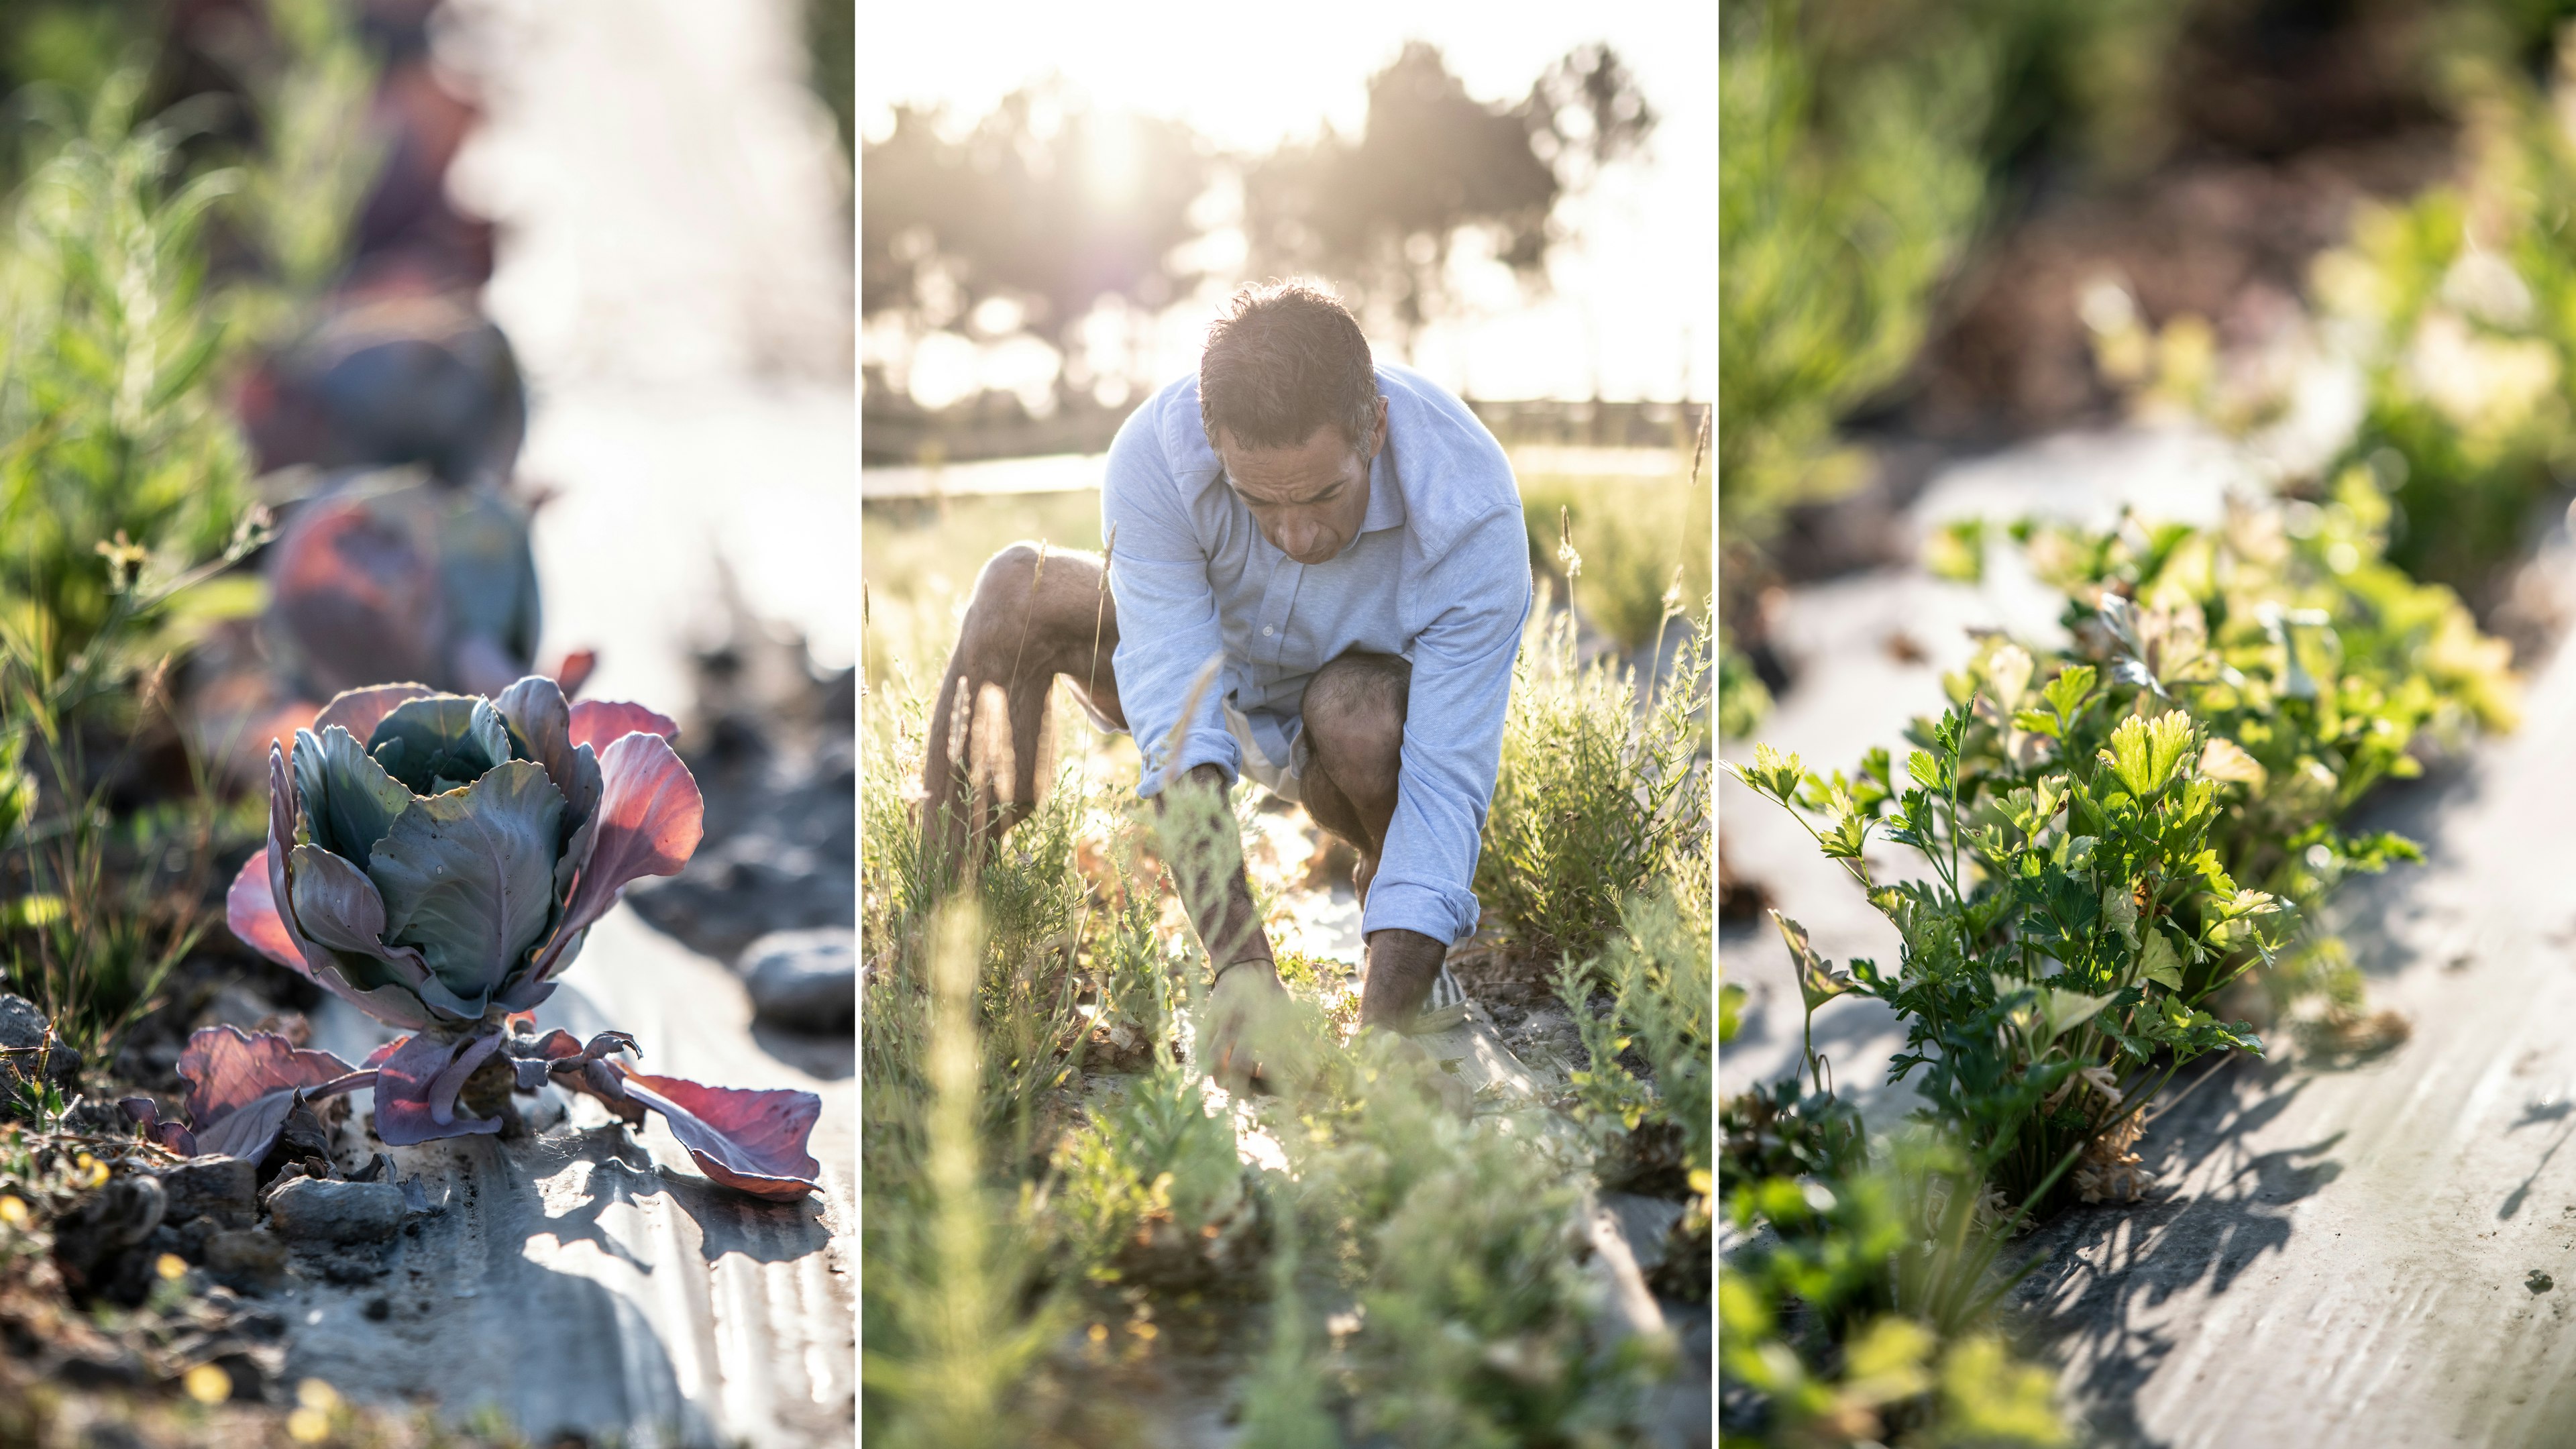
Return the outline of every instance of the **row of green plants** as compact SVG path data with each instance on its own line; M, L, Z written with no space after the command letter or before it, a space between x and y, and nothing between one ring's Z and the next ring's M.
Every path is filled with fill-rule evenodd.
M1833 966L1784 920L1808 1015L1844 993L1885 1000L1908 1028L1893 1070L1925 1100L1905 1132L1873 1142L1812 1053L1797 1078L1725 1102L1720 1196L1740 1246L1721 1275L1727 1432L1766 1443L2063 1443L2071 1432L2048 1413L2047 1375L2015 1364L1993 1306L2015 1275L1996 1269L2013 1231L2076 1200L2130 1200L2150 1184L2136 1141L2175 1071L2213 1052L2259 1052L2278 1027L2327 1052L2378 1049L2403 1023L2366 1014L2359 972L2320 912L2341 880L2417 857L2411 842L2343 824L2369 791L2516 719L2510 648L2481 632L2461 593L2494 608L2505 574L2565 499L2571 370L2566 212L2576 150L2550 93L2566 86L2534 87L2521 63L2548 53L2549 18L2469 5L2447 15L2431 61L2463 125L2460 178L2399 204L2363 207L2350 241L2315 264L2316 340L2364 379L2365 408L2320 470L2203 528L2123 518L2113 527L1952 525L1929 541L1934 571L1974 582L1993 548L2010 547L2066 600L2063 648L1990 637L1948 686L1953 708L1915 725L1902 777L1883 751L1846 776L1761 750L1738 777L1800 818L1899 930L1900 960ZM2288 390L2224 373L2189 319L2100 339L2105 372L2246 435L2284 415ZM1720 705L1724 734L1749 737L1767 700L1733 660L1736 703ZM1902 866L1875 866L1877 841L1907 848ZM1722 986L1721 1037L1738 994Z
M897 1443L949 1445L1134 1443L1155 1411L1128 1401L1168 1374L1237 1383L1244 1445L1584 1445L1629 1442L1674 1365L1670 1335L1622 1334L1583 1247L1581 1205L1607 1165L1652 1158L1690 1199L1680 1239L1706 1293L1713 1186L1710 896L1704 642L1645 703L1624 668L1578 664L1569 620L1545 610L1525 641L1479 889L1533 959L1548 962L1588 1047L1561 1105L1488 1095L1456 1113L1426 1061L1373 1033L1349 1041L1350 1001L1314 962L1283 956L1290 1005L1267 1029L1264 1060L1289 1063L1280 1095L1225 1101L1191 1053L1204 1028L1206 963L1165 896L1212 888L1238 858L1244 804L1176 783L1166 810L1129 814L1126 791L1070 748L1050 796L987 857L959 875L932 853L912 801L928 703L899 662L863 703L869 732L862 801L863 1428Z
M1828 962L1794 921L1781 918L1808 1013L1847 993L1884 1001L1907 1029L1890 1074L1921 1096L1908 1141L1869 1143L1811 1051L1802 1075L1728 1103L1726 1198L1738 1229L1768 1244L1729 1269L1732 1311L1744 1324L1777 1323L1798 1303L1810 1337L1795 1363L1732 1359L1729 1371L1788 1441L1815 1415L1866 1411L1900 1424L1934 1424L1942 1390L1921 1363L1906 1394L1826 1390L1889 1311L1911 1319L1934 1348L1983 1340L2002 1279L1990 1271L2010 1234L2077 1201L2135 1201L2154 1181L2135 1150L2147 1116L2178 1072L2212 1053L2265 1051L2252 1014L2344 1051L2386 1044L2389 1025L2364 1016L2360 976L2321 911L2341 881L2421 856L2402 836L2347 828L2347 816L2370 791L2513 721L2518 700L2506 645L2482 635L2452 590L2415 581L2386 558L2392 507L2374 472L2358 465L2341 474L2327 502L2237 501L2221 525L2152 524L2125 515L2112 526L1953 524L1933 553L1952 577L1977 578L1992 548L2010 547L2066 601L2059 649L1990 636L1947 685L1952 707L1914 724L1901 776L1888 750L1873 750L1852 773L1819 771L1766 746L1731 771L1757 795L1791 812L1899 933L1899 960ZM1797 1265L1849 1252L1851 1281ZM1879 843L1905 848L1903 866L1880 863Z
M1988 0L1952 5L1732 0L1722 8L1721 310L1727 366L1719 390L1718 518L1730 579L1721 621L1737 637L1757 635L1769 550L1788 508L1829 497L1865 476L1867 455L1846 436L1845 420L1901 385L1948 279L1981 226L2012 208L2034 166L2113 184L2149 169L2169 150L2183 101L2168 93L2170 57L2196 28L2206 40L2244 22L2222 5L2068 4L2060 0ZM2485 616L2508 595L2501 570L2531 544L2566 500L2576 327L2566 302L2576 265L2565 218L2576 187L2576 148L2552 96L2564 87L2563 5L2467 2L2413 15L2415 92L2461 125L2458 177L2401 203L2361 205L2349 242L2316 262L2310 288L2327 348L2363 372L2367 407L2316 479L2375 460L2396 508L2388 557L2413 578L2452 585ZM2104 376L2243 432L2276 419L2291 401L2277 371L2250 385L2225 378L2202 318L2171 318L2160 332L2108 308L2098 350ZM1721 720L1726 738L1750 738L1771 700L1732 639L1721 648Z
M1722 39L1719 281L1722 355L1715 428L1718 528L1728 567L1751 586L1761 550L1791 504L1828 496L1859 481L1864 460L1836 435L1843 415L1897 378L1922 342L1936 288L1968 240L1984 205L1985 173L1977 142L1995 95L1992 59L1959 25L1927 24L1903 51L1839 57L1832 42L1835 7L1775 1L1725 6Z
M2510 599L2509 569L2559 517L2576 468L2576 242L2567 214L2576 193L2576 145L2563 111L2576 58L2564 39L2543 84L2503 52L2512 30L2452 48L2445 85L2462 117L2454 175L2403 201L2361 205L2346 241L2311 264L2308 291L2317 313L2309 364L2358 372L2365 404L2331 450L2322 479L2361 463L2377 472L2391 504L2387 558L2414 578L2451 585L2487 613ZM2298 370L2231 367L2207 343L2207 323L2182 315L2153 328L2125 316L2094 339L2106 373L2131 380L2147 405L2177 406L2236 434L2256 434L2290 410ZM2323 493L2311 480L2292 479L2292 491Z

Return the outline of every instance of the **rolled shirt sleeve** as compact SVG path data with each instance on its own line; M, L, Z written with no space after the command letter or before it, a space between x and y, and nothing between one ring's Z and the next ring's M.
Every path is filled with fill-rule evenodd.
M1480 909L1472 889L1482 828L1494 789L1513 667L1532 598L1526 536L1518 508L1504 508L1477 520L1409 589L1403 612L1426 620L1411 644L1412 667L1397 802L1364 914L1362 933L1401 927L1454 945L1475 933Z
M1223 702L1228 684L1222 664L1171 753L1173 733L1196 680L1209 661L1225 654L1223 631L1206 561L1162 442L1160 407L1141 407L1122 425L1109 454L1102 499L1104 539L1110 540L1109 585L1116 609L1120 639L1113 656L1120 704L1144 763L1139 795L1153 797L1165 779L1206 763L1220 766L1230 785L1240 771L1239 746L1223 720Z

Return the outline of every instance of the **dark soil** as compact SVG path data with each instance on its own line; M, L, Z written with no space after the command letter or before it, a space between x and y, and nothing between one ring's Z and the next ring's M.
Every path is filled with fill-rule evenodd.
M855 928L857 841L855 794L855 674L816 671L802 640L757 620L735 599L728 602L725 634L695 654L697 701L678 742L706 800L706 836L679 876L630 886L626 899L645 920L707 955L732 963L750 943L768 932L823 927Z

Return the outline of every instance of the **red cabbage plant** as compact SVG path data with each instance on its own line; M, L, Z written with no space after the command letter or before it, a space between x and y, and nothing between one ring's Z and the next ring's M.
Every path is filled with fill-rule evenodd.
M269 842L244 867L228 894L228 925L242 940L387 1024L410 1031L356 1066L274 1035L214 1026L194 1033L180 1063L189 1128L156 1127L183 1148L257 1159L267 1155L297 1104L364 1087L376 1091L375 1133L390 1146L502 1130L508 1090L533 1091L549 1080L599 1098L630 1125L657 1110L707 1177L757 1196L791 1200L814 1188L819 1167L807 1146L821 1101L804 1091L728 1089L636 1072L619 1060L636 1042L613 1030L582 1044L560 1029L537 1035L531 1015L629 881L679 872L703 835L703 797L668 742L677 726L637 704L567 701L555 681L532 675L488 699L400 683L340 693L294 741L292 755L271 744Z

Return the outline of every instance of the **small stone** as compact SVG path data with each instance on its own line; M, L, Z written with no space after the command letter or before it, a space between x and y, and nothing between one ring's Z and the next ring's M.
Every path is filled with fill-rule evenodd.
M798 1032L823 1033L846 1032L852 1023L856 997L855 937L848 928L825 928L773 932L758 939L743 953L741 964L758 1021Z
M117 1104L83 1097L72 1100L61 1115L58 1130L77 1136L110 1139L133 1136L134 1123Z
M175 1223L201 1217L212 1217L229 1226L247 1226L256 1209L257 1164L246 1159L218 1156L198 1156L158 1173L167 1201L166 1219Z
M2524 1285L2535 1295L2551 1291L2554 1287L2554 1279L2545 1271L2534 1269L2529 1273Z
M147 1174L127 1174L114 1177L55 1224L54 1262L76 1294L85 1297L115 1278L115 1265L124 1252L143 1243L161 1223L167 1205L160 1182Z
M273 1233L261 1228L225 1230L210 1237L205 1244L205 1266L213 1273L236 1279L264 1283L273 1281L284 1273L287 1265L287 1246Z
M327 1181L308 1177L287 1181L275 1189L267 1200L273 1226L280 1235L292 1241L341 1243L374 1242L391 1236L401 1228L407 1210L402 1190L390 1182Z

